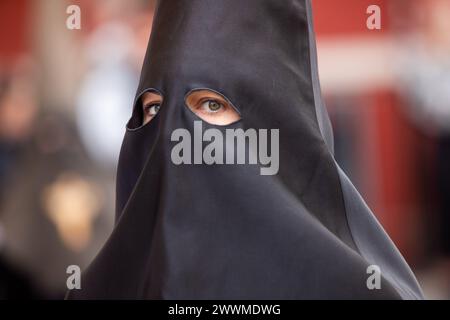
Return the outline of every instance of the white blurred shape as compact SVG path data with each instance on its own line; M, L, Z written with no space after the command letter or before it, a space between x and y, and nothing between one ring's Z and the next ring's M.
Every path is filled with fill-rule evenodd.
M129 59L133 45L133 35L127 27L115 23L102 26L93 34L88 43L87 52L91 68L88 72L81 86L77 106L77 122L83 142L93 159L104 165L112 167L116 165L126 123L131 113L131 108L134 97L138 76L131 66Z

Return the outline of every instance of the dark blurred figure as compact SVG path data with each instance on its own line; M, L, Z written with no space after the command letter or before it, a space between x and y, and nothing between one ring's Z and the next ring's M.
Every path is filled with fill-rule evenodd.
M37 110L34 88L32 84L32 80L28 74L30 66L24 61L17 68L0 76L0 197L5 186L4 184L12 165L27 144Z
M32 276L33 284L37 287L42 298L49 299L61 299L66 288L67 266L78 265L82 270L103 243L110 228L107 222L111 209L102 205L112 203L112 199L107 199L96 174L96 169L87 158L76 131L75 125L62 114L52 113L43 113L37 117L32 139L15 164L15 169L11 174L5 196L2 218L6 236L6 256L18 265L25 266Z
M20 156L27 143L32 124L37 110L33 96L34 92L29 80L26 75L26 66L23 65L9 73L0 74L0 299L39 298L37 292L32 284L31 276L19 266L9 261L4 252L6 244L5 235L5 231L2 225L2 207L5 201L4 194L8 186L9 174L13 168L15 162Z
M36 83L33 78L34 70L14 70L4 86L0 107L0 156L1 160L0 189L0 225L2 225L2 246L0 262L0 298L5 299L15 298L62 299L66 290L67 268L71 265L76 265L83 269L92 258L103 243L112 226L112 212L113 196L108 197L108 185L104 185L100 169L88 157L78 135L77 128L69 113L55 111L64 109L41 108L35 93Z
M42 11L37 20L36 30L44 30L42 41L36 41L37 49L32 53L32 60L38 67L34 69L27 67L14 68L5 74L1 87L0 112L0 219L1 255L0 280L0 299L14 297L21 298L60 299L66 291L67 267L75 264L83 270L98 252L112 229L114 215L115 165L130 107L127 95L133 96L151 25L154 0L101 0L80 2L83 10L83 29L79 32L62 32L49 33L56 18L66 19L65 11L58 12L58 6L37 2L35 7ZM55 69L62 99L46 99L48 93L57 95L51 74ZM81 73L72 73L71 77L80 78L72 82L57 74L70 74L71 66ZM72 49L81 53L71 56L60 56L63 51ZM65 41L71 36L70 47ZM68 92L78 92L73 98Z

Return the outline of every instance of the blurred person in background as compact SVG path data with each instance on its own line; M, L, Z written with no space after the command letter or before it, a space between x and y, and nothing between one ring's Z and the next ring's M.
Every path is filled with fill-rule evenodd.
M73 123L60 114L44 114L37 118L30 145L17 161L8 183L8 189L4 192L5 200L2 206L2 220L5 232L5 253L12 261L27 268L41 296L47 298L60 298L67 278L66 270L69 265L79 265L81 268L94 253L105 239L101 236L110 229L107 223L108 206L104 206L108 201L92 164L86 156Z
M30 77L30 71L31 65L27 63L27 59L24 58L17 66L14 70L5 73L0 81L0 198L3 190L6 186L4 184L11 169L15 161L29 141L30 135L37 111L36 98L36 90Z
M0 299L35 298L39 296L33 285L31 277L23 267L11 262L5 253L6 247L6 231L3 223L4 217L2 216L4 205L7 200L7 191L10 187L8 182L11 171L15 169L15 163L20 157L29 142L31 130L36 115L37 109L35 102L35 92L27 70L29 67L24 59L14 70L0 72Z
M44 298L59 298L63 292L66 276L65 271L68 265L76 263L81 265L89 250L95 250L95 239L99 237L98 222L94 219L102 208L102 195L95 182L95 169L87 159L78 137L75 127L65 115L40 109L36 91L36 69L20 63L13 70L0 100L1 156L2 161L0 219L2 227L2 257L5 267L0 268L0 278L8 279L5 286L5 297L27 298L31 297ZM29 275L23 277L8 275L12 271ZM25 278L24 282L34 289L26 290L20 279ZM95 225L98 233L92 235Z
M69 42L61 41L60 37L70 36L67 30L55 29L53 20L64 19L64 6L54 5L50 6L43 2L35 3L42 12L37 19L37 29L44 28L41 35L46 39L37 43L37 54L28 59L36 68L20 68L4 87L0 112L0 189L2 197L0 212L0 222L3 227L2 239L5 268L0 268L0 298L7 298L12 295L2 295L2 288L10 287L14 277L7 270L21 274L21 269L26 270L26 281L33 289L31 295L16 281L18 290L9 289L17 297L60 298L66 289L67 267L73 264L83 268L97 252L112 228L114 205L114 179L115 165L128 114L128 96L133 93L141 62L144 55L149 34L148 25L153 13L152 1L140 1L104 0L84 3L87 13L83 30ZM49 87L54 79L50 70L59 70L61 77L58 81L58 93ZM62 77L73 71L81 71L80 82ZM64 50L73 50L82 54L61 58ZM66 92L76 92L74 101ZM44 91L47 95L46 99L42 99ZM9 284L2 285L6 278Z

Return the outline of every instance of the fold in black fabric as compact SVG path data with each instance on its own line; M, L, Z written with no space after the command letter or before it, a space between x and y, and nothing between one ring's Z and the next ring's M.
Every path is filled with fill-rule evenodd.
M334 160L332 128L320 94L310 0L164 0L159 2L134 108L124 140L118 167L116 225L107 243L82 277L82 289L70 291L69 297L76 299L398 299L421 299L422 293L410 269L351 183ZM258 165L175 165L171 159L171 134L178 128L185 128L194 135L194 121L202 121L185 106L185 94L197 88L206 88L220 92L232 102L242 116L241 120L228 126L214 126L203 121L203 129L214 128L222 132L228 129L279 129L279 173L271 176L261 175ZM140 96L148 90L155 90L165 96L160 111L149 124L139 127ZM372 290L367 287L368 268L375 264L381 271L381 288Z

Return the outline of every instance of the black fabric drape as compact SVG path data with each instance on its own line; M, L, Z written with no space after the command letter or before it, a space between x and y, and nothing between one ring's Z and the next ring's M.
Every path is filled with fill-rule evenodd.
M186 299L417 299L423 295L410 269L334 159L332 128L320 94L310 0L164 0L159 2L134 108L124 140L118 169L116 226L109 240L82 278L82 289L70 292L69 298ZM204 129L215 128L221 131L231 128L279 129L280 171L274 176L260 176L259 168L251 165L174 165L171 160L171 133L179 127L193 132L194 122L201 120L185 106L185 94L196 88L208 88L220 92L230 100L242 115L242 121L224 127L203 123ZM157 116L145 126L139 127L139 97L147 90L158 90L165 98ZM377 265L382 273L381 290L368 290L368 265Z

